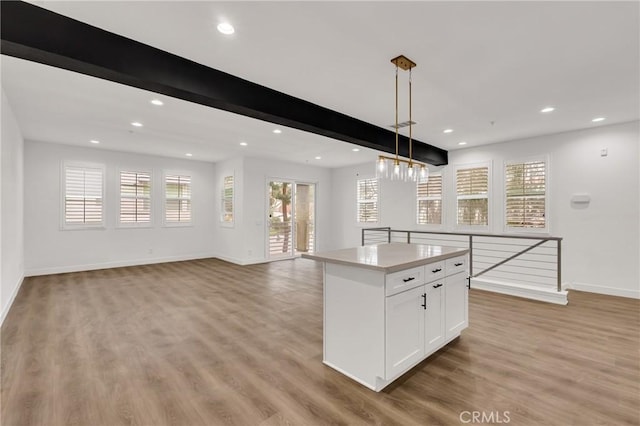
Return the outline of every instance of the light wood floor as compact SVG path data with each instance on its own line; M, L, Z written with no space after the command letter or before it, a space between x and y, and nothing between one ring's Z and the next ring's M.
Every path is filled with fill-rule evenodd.
M242 267L211 259L32 278L27 278L2 328L1 419L2 426L27 425L234 425L415 424L461 425L460 414L465 411L499 412L503 423L506 410L511 424L614 425L640 424L640 304L635 300L571 292L569 306L557 306L474 290L470 294L470 326L461 337L380 393L374 393L322 364L322 289L320 265L303 259Z

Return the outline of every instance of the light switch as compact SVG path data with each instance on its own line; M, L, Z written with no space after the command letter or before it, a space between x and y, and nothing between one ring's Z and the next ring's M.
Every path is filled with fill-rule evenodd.
M600 154L602 157L606 157L608 154L608 150L607 148L603 148L602 150L601 148Z

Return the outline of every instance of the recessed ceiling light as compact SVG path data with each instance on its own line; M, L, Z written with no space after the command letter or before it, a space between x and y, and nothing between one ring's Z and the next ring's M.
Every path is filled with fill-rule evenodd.
M358 152L361 150L358 148L353 148L352 151L354 152Z
M190 157L194 156L193 155L192 153L185 153L185 156Z
M221 23L217 25L217 30L221 33L225 35L230 35L234 33L235 31L234 27L229 23L227 22L221 22Z
M319 156L316 156L315 159L317 160L319 160L323 157Z
M162 101L158 99L154 99L150 101L153 105L160 106L162 106L164 104L163 101Z
M143 125L142 123L138 122L131 122L131 125L135 127L142 127Z
M599 117L592 119L592 122L600 122L605 120L605 117Z
M240 145L242 146L246 146L249 144L246 142L240 142Z
M273 133L278 134L282 133L283 132L279 129L275 129L274 128Z
M544 113L548 113L553 111L556 109L553 107L546 107L544 108L539 112Z
M97 140L90 140L90 143L94 144L98 144L101 142Z
M462 141L457 144L459 145L465 145L468 143L464 141Z
M447 134L449 133L452 133L453 131L453 129L446 129L442 132Z

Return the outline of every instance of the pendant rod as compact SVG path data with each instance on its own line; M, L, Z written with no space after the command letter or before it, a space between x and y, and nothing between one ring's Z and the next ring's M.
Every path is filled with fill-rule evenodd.
M395 136L396 148L394 157L389 157L382 155L378 155L378 169L382 177L390 178L393 180L415 181L419 179L424 179L425 183L428 176L428 169L425 163L413 160L413 121L412 76L412 68L416 66L416 63L404 56L400 55L390 61L396 66L395 81ZM409 119L408 124L409 128L408 140L409 144L408 151L408 159L400 158L399 144L400 140L399 133L399 72L400 68L404 71L409 71L408 85ZM393 172L389 177L389 171L386 168L385 161L392 161L394 165ZM420 169L415 173L416 166Z
M399 142L399 138L398 115L398 66L396 63L395 84L395 158L396 158L395 162L396 166L398 164Z
M412 166L412 143L413 145L412 138L412 80L411 67L409 70L409 165Z

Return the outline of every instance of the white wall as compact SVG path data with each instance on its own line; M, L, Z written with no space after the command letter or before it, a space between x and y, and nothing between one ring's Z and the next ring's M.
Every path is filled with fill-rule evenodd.
M214 215L215 167L212 163L142 155L100 149L27 141L25 145L25 263L26 275L35 275L188 259L213 256L215 243ZM61 230L61 169L63 161L87 162L105 164L106 170L105 229L77 230ZM119 173L120 169L135 170L151 170L153 174L152 204L153 226L149 228L120 228L117 224L119 205ZM162 187L162 173L166 170L183 172L192 176L192 227L166 227L162 225L163 200Z
M336 248L345 248L361 244L361 229L382 226L389 226L395 229L418 229L415 223L415 186L401 182L386 180L379 180L379 220L377 224L371 224L361 225L356 222L357 211L356 200L356 180L375 177L375 164L371 162L351 167L333 169L332 176L332 185L334 189L332 196L332 222L334 227L332 246Z
M569 283L572 288L629 297L640 297L640 274L638 262L640 251L639 162L639 122L605 126L449 152L449 165L443 168L445 224L438 229L446 231L455 231L455 202L453 165L492 161L492 214L489 233L503 233L503 161L547 154L550 162L549 171L550 235L563 237L563 281ZM332 176L334 186L333 205L333 221L336 232L334 244L337 248L360 244L360 229L355 222L355 182L358 176L374 176L374 167L368 163L360 166L335 169ZM415 185L382 181L380 189L380 226L404 229L434 229L415 225ZM571 195L577 193L589 193L592 201L585 210L576 208L570 204ZM609 151L605 158L599 154L604 147Z
M218 257L241 264L256 263L268 260L266 249L267 233L267 194L268 180L279 179L316 184L316 250L329 250L332 243L330 236L333 231L331 227L331 170L326 168L260 158L244 157L217 164L216 195L220 193L223 177L234 171L236 182L236 194L235 201L236 219L233 228L224 227L218 220L218 234L221 242L218 246ZM220 204L218 201L217 214L218 219L220 214Z
M1 117L2 128L0 156L1 160L0 233L0 275L1 279L0 292L0 303L1 309L0 324L2 323L19 289L24 277L23 222L23 160L24 142L16 120L8 101L2 90Z
M215 192L212 194L215 198L215 209L216 213L213 219L216 230L216 256L222 259L232 262L240 264L246 263L244 233L244 210L243 206L244 190L244 157L237 157L216 163L215 182ZM221 196L224 176L234 176L234 220L233 224L221 223Z
M568 281L572 288L624 296L640 297L640 276L637 262L640 240L638 221L640 213L637 183L640 164L640 155L638 150L639 122L633 122L534 138L520 141L452 152L449 159L452 164L493 158L493 186L495 190L492 203L494 215L493 232L501 232L503 217L502 205L503 201L503 177L501 172L505 160L549 153L550 159L550 234L563 237L563 281ZM586 208L578 208L570 203L571 195L578 193L588 193L592 200ZM601 150L607 148L607 157L601 157ZM455 202L450 196L449 207L455 206ZM449 187L453 186L453 177L449 176Z
M368 164L331 170L319 167L248 157L235 158L215 164L35 142L25 142L25 224L25 266L27 275L212 256L243 264L266 261L267 183L271 178L316 183L317 197L316 225L317 251L359 245L361 228L356 223L355 188L357 179L374 176L374 165ZM380 225L401 229L426 229L455 230L455 207L453 165L489 161L493 164L491 233L503 233L502 192L502 168L505 160L546 154L550 161L550 234L563 237L563 276L574 288L640 298L639 244L640 227L639 125L634 122L455 151L450 153L450 165L443 168L445 192L445 224L438 228L415 225L415 186L396 182L382 181L380 189ZM155 197L156 225L150 229L121 229L116 227L118 203L117 176L119 167L152 169L157 183L163 169L187 169L193 177L194 226L187 228L165 228L161 226L161 198ZM106 164L107 171L107 226L105 230L60 231L60 170L63 159ZM5 225L11 217L6 210L5 173L19 180L22 174L12 165L21 163L8 160L5 148L5 140L21 141L15 120L6 119L6 101L3 97L2 203L3 308L6 299L5 278L7 265L20 265L5 262L9 238L5 238L6 229L21 233L21 226ZM235 223L230 227L220 223L220 195L223 177L231 174L235 177ZM590 193L592 201L587 209L576 209L568 202L572 193ZM601 148L608 148L608 156L600 157ZM19 248L21 237L12 239ZM13 130L4 123L14 122Z

